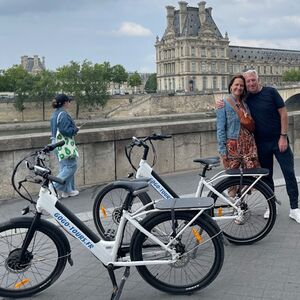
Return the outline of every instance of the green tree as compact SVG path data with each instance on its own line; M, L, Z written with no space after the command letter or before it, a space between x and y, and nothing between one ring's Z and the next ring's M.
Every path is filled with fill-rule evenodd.
M33 86L31 94L33 98L39 102L42 102L43 110L43 120L45 120L45 101L49 102L49 100L53 98L57 91L57 89L56 76L54 72L46 70L43 70L43 71L34 76Z
M300 71L298 70L290 69L292 70L285 71L283 74L283 81L290 82L295 82L300 81Z
M81 78L83 86L83 92L81 96L81 104L85 106L92 105L99 105L103 106L106 104L108 97L108 89L110 81L111 75L111 69L109 63L105 62L101 64L97 64L93 65L90 61L84 61L81 67Z
M57 76L59 90L67 94L74 96L76 100L76 118L78 118L81 98L82 93L83 89L83 86L81 78L81 67L79 63L72 61L71 61L69 65L65 65L56 69L56 78Z
M24 70L22 66L13 66L5 71L3 75L7 77L6 78L9 88L9 91L14 92L16 96L14 104L15 108L19 111L23 111L25 107L24 106L24 102L30 97L32 90L34 78L33 75L29 74L26 70Z
M131 86L131 87L136 89L136 87L141 85L142 83L141 77L140 76L136 70L135 72L128 77L128 85Z
M145 91L148 93L156 93L157 89L157 82L156 73L154 73L150 75L146 82L145 87Z
M72 61L70 64L57 69L57 79L59 84L60 90L66 93L74 96L76 100L76 118L78 118L80 106L96 105L100 104L100 105L104 106L108 98L108 94L107 92L109 83L111 79L111 69L109 63L105 62L102 64L94 64L86 60L81 64Z
M118 64L118 65L113 66L111 70L111 81L118 84L119 92L120 94L120 85L125 82L126 82L128 78L128 74L125 69L122 65Z
M12 88L10 84L9 83L8 78L5 74L5 70L0 70L0 92L8 92L12 91Z

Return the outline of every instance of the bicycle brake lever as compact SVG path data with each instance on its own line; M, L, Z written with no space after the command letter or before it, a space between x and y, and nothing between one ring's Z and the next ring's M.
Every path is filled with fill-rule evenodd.
M18 182L18 189L19 191L22 186L22 183L25 182L27 182L27 179L25 179L23 180Z

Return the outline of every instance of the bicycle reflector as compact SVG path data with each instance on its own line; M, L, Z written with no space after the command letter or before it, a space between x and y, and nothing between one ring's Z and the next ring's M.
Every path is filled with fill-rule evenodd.
M22 287L30 282L30 279L26 278L22 280L23 281L18 282L15 284L15 288L18 289Z
M101 206L100 208L102 213L105 219L106 217L107 219L107 214L106 210L104 206Z
M193 227L192 229L193 235L194 233L195 238L199 244L203 242L203 238L202 237L199 233L198 230Z
M219 217L223 215L222 208L223 207L219 207L218 210L218 215Z

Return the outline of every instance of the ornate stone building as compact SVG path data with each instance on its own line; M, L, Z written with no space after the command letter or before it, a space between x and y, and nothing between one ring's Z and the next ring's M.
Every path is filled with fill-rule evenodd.
M236 46L230 46L227 32L224 37L219 30L212 17L212 7L206 8L206 2L200 2L197 7L188 7L188 3L184 1L179 1L179 10L175 10L174 6L167 6L167 27L162 38L156 40L157 88L159 92L168 91L178 91L193 92L195 91L226 90L230 79L233 74L254 68L258 71L261 81L266 84L274 84L279 85L282 81L282 75L284 71L291 69L295 69L299 70L300 62L300 51L284 50Z
M24 69L30 73L36 74L37 73L45 69L45 57L42 57L42 62L41 59L37 56L39 55L34 55L33 57L29 57L26 55L25 55L21 57L21 65Z

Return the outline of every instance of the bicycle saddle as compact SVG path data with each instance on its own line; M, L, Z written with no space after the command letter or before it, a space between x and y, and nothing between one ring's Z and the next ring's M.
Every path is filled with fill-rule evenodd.
M201 163L203 165L211 166L215 166L219 165L220 161L220 158L216 156L215 157L211 157L195 159L193 161L197 163Z
M112 184L116 185L120 185L121 184L127 188L128 188L129 191L135 195L136 195L141 191L148 188L149 186L149 179L147 178L143 179L139 179L127 180L122 180L116 181Z

